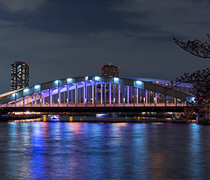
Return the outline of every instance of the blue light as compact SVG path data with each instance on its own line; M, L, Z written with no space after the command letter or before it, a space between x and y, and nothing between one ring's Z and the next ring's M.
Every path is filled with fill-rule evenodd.
M70 83L74 80L72 78L68 78L67 81L67 83Z
M142 84L142 81L137 81L135 82L139 85Z
M24 89L24 93L26 93L30 90L28 88L26 89Z
M40 85L35 85L34 87L35 89L39 89L40 87Z
M96 114L96 117L106 117L108 115L104 114Z
M192 100L190 101L195 103L195 97L192 97L191 99Z

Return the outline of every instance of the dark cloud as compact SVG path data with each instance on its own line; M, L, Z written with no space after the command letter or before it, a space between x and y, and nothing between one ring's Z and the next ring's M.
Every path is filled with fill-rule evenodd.
M209 15L210 1L208 0L201 0L197 1L193 0L175 0L177 1L171 0L161 0L157 1L151 0L143 1L145 0L127 0L122 3L120 3L112 9L114 10L125 13L126 15L124 19L127 23L139 25L137 26L141 27L145 27L148 31L146 36L150 37L150 31L152 36L156 32L159 36L161 31L163 35L176 35L188 37L192 37L205 35L210 27Z
M9 11L13 13L21 12L25 12L30 13L28 12L33 12L39 9L41 5L42 5L47 2L45 1L47 0L0 0L0 4L2 8L4 8Z

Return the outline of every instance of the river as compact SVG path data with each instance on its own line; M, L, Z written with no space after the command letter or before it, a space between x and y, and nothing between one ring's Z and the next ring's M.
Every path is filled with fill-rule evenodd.
M1 179L70 179L80 180L130 179L157 179L176 180L209 179L210 175L210 126L204 126L195 124L183 125L185 124L155 123L81 123L59 122L8 122L0 123L0 173Z

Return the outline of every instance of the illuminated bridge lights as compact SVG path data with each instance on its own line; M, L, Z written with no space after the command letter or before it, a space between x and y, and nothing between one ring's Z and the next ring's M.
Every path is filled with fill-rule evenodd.
M21 107L64 107L86 106L93 107L100 106L98 107L113 106L118 107L139 106L179 106L184 105L188 102L192 102L194 99L193 95L180 90L172 89L165 94L165 87L162 86L154 82L153 85L151 82L141 81L137 79L121 78L116 77L112 78L108 78L97 76L83 76L85 77L64 78L66 79L57 80L33 86L25 89L19 90L15 92L10 92L0 95L0 103L2 107L8 106Z
M101 77L97 76L96 75L94 79L97 81L100 81L101 79Z
M34 87L35 89L39 89L40 87L40 85L35 85Z
M26 93L29 92L29 89L28 88L23 90L25 94Z
M135 82L139 85L143 83L142 81L137 81Z
M67 81L68 84L73 82L73 79L72 78L68 78Z

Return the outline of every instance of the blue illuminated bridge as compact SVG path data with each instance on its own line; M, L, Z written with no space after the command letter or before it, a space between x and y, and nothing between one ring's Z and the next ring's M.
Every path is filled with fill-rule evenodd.
M62 112L124 112L167 111L182 112L187 102L193 102L194 96L189 92L193 85L189 84L181 84L178 89L168 89L167 86L171 81L141 78L120 78L122 77L107 78L96 76L85 76L83 77L77 77L61 79L39 84L26 88L10 92L0 95L0 111L27 111L25 110L44 112L53 112L57 111Z

